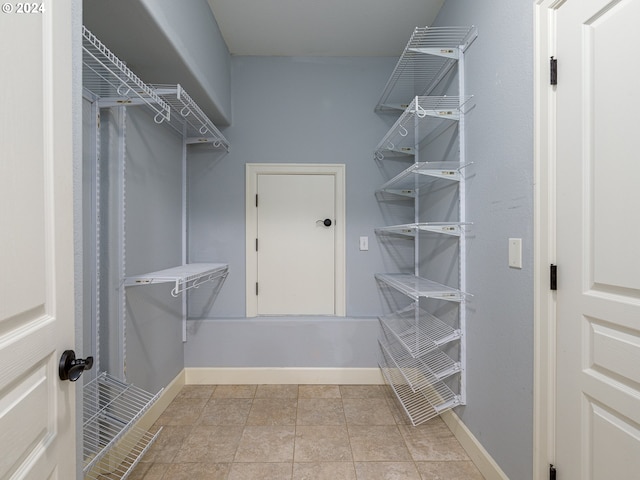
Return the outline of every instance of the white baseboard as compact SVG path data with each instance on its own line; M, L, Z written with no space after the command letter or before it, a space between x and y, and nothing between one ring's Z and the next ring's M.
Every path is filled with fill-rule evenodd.
M456 414L452 411L447 411L441 415L441 417L476 466L480 471L486 480L510 480L507 476L501 469L496 462Z
M344 384L383 384L384 380L379 368L185 368L185 384Z
M145 430L149 430L156 421L168 406L175 398L179 393L185 384L185 370L183 369L170 383L162 392L160 396L152 406L141 418L136 425Z

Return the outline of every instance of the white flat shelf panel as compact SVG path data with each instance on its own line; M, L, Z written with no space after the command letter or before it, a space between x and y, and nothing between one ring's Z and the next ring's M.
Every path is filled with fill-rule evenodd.
M437 233L453 236L460 236L464 226L469 225L468 223L450 222L427 222L425 223L420 223L406 224L391 226L376 228L375 233L380 234L397 235L411 237L415 237L419 231Z
M90 32L84 25L82 31L83 38L82 42L83 60L83 87L102 100L108 101L113 105L146 104L155 114L154 120L158 123L169 121L171 112L168 104L158 96L152 87L146 84L136 75L116 56Z
M460 171L465 167L455 162L419 162L413 164L409 167L394 177L383 184L377 191L411 197L415 197L417 192L423 187L431 183L435 180L442 179L454 182L459 182L462 176Z
M378 318L388 333L392 334L395 338L413 358L418 358L448 343L458 340L461 336L461 332L429 313L413 304L402 310Z
M385 156L396 156L400 154L414 155L416 145L422 143L446 121L452 122L460 120L460 114L465 105L471 100L471 96L462 97L456 96L416 96L375 148L374 157L381 161Z
M465 51L477 36L477 29L473 26L451 27L417 27L414 31L396 65L385 87L376 107L378 111L396 110L406 108L406 104L416 95L426 95L446 74L456 64L461 52Z
M224 263L193 263L167 269L134 276L130 276L125 279L125 286L147 285L150 284L175 282L175 287L171 294L175 296L185 290L196 287L204 283L227 275L228 271L228 264Z
M418 389L413 389L404 376L401 368L397 366L383 345L379 343L380 349L379 366L387 384L392 388L399 402L413 425L417 426L460 404L460 397L453 392L444 382L437 380Z
M175 128L178 132L183 133L183 125L186 126L185 134L187 138L187 143L192 144L208 143L212 144L214 148L229 150L229 143L218 129L196 103L180 85L168 85L154 84L153 87L158 95L171 106L172 112L170 125Z
M464 293L457 289L427 279L408 274L375 274L376 279L384 283L415 300L421 298L434 298L451 301L462 301L468 294Z

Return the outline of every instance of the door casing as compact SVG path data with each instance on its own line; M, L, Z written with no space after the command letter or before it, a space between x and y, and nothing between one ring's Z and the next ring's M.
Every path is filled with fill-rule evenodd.
M247 163L246 168L246 198L245 202L246 218L246 317L257 317L257 298L255 294L255 285L257 281L257 254L255 248L255 240L257 236L257 210L255 206L255 196L257 192L257 180L259 175L333 175L335 179L335 210L336 214L335 231L335 316L346 316L346 280L345 236L346 228L345 185L345 164L287 164Z

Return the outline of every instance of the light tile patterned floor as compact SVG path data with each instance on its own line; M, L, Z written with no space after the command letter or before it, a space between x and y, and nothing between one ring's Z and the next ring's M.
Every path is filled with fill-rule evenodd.
M481 475L443 422L438 418L418 427L410 426L384 386L373 385L193 385L185 387L159 418L154 428L164 427L157 441L129 478L133 480L421 480L483 480Z

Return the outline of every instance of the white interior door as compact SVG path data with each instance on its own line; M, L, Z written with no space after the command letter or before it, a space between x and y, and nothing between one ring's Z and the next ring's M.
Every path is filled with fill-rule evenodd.
M640 242L640 166L637 142L640 106L638 47L640 43L640 0L569 0L557 10L557 55L558 59L557 114L557 247L558 273L557 312L557 392L556 459L559 478L567 480L638 480L640 469L640 255L638 249Z
M75 412L75 390L72 383L58 380L58 363L63 351L74 347L74 291L72 145L72 2L50 1L42 2L42 10L33 11L34 3L4 2L0 16L0 63L3 67L0 77L0 132L1 137L0 170L0 479L72 479L76 477Z
M257 218L257 302L259 315L307 315L320 314L335 315L335 177L331 175L313 175L295 174L275 175L258 175L257 188L258 195Z

